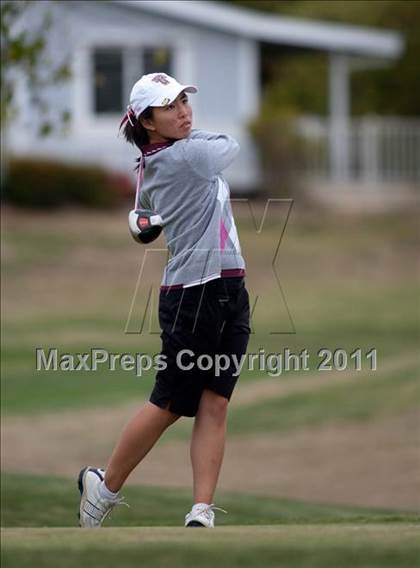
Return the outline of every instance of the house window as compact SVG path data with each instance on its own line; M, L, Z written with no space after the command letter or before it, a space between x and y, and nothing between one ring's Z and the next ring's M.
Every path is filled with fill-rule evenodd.
M171 74L172 60L171 48L146 46L142 48L123 47L111 48L94 48L93 53L94 83L94 97L93 108L95 114L106 114L121 113L126 106L131 88L141 75L156 72Z
M171 75L171 54L169 49L164 47L155 48L151 47L148 47L143 50L143 73L145 74L157 72L164 73Z
M105 113L119 113L123 107L123 51L120 49L96 49L93 54L94 64L94 112L100 114Z

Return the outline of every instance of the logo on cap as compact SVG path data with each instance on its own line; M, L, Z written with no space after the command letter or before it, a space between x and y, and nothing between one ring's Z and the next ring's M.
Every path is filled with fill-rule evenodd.
M162 74L158 74L153 77L152 81L158 83L165 85L169 84L170 82L166 76L167 75Z
M170 101L171 100L167 97L166 97L161 101L161 105L167 105Z

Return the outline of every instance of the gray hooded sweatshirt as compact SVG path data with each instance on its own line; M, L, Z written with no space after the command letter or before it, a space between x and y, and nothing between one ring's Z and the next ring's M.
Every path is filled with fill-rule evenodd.
M186 287L202 284L215 278L244 275L245 265L231 208L229 187L221 172L230 165L239 152L239 144L230 136L197 130L193 130L187 138L166 144L151 144L142 148L145 163L144 178L140 195L140 205L160 215L163 221L163 229L170 256L163 274L162 287Z

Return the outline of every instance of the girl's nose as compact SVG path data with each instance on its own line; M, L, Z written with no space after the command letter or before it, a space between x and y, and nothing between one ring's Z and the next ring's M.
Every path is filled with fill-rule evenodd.
M181 118L185 116L186 116L186 107L185 109L184 105L180 105L178 109L178 116Z

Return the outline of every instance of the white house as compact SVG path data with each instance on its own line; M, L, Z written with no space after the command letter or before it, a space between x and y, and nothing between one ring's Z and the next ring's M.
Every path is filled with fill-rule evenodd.
M210 1L144 0L72 1L62 0L58 2L34 2L24 25L31 25L47 6L54 14L49 47L50 57L61 59L69 57L72 75L71 80L48 90L48 102L55 111L69 109L72 117L67 135L37 138L31 125L31 109L27 92L28 86L21 83L18 91L20 106L23 110L13 123L8 136L9 149L16 154L47 156L69 160L95 162L117 170L132 171L136 150L117 137L118 125L127 104L131 85L145 72L166 71L182 82L196 84L201 92L191 96L196 127L230 133L239 140L242 150L240 157L227 173L233 188L245 191L256 187L260 178L258 159L246 126L248 121L258 113L260 100L260 42L324 51L330 55L331 162L336 176L345 175L349 159L343 131L347 128L349 116L349 75L353 61L370 63L374 60L381 62L398 57L404 46L399 34L357 27L274 16Z

